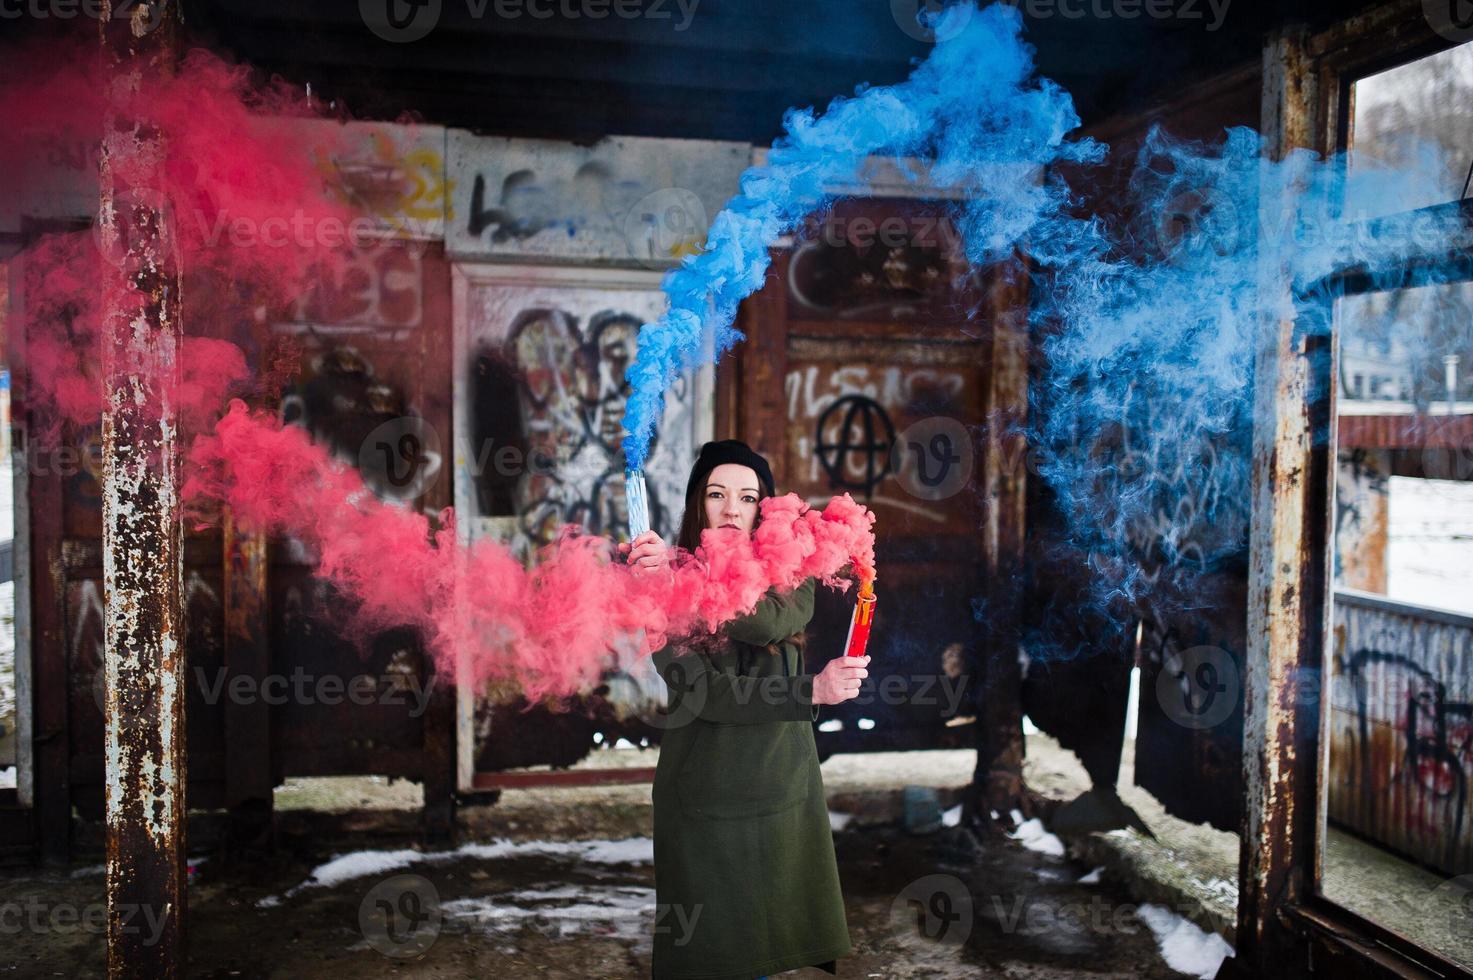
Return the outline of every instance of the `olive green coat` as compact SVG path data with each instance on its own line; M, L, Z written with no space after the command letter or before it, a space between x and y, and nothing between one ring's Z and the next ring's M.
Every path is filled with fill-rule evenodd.
M667 646L652 656L670 691L670 708L653 787L656 912L652 976L658 980L749 980L807 966L822 966L835 973L832 961L851 952L829 819L812 726L820 709L812 703L813 675L803 675L801 651L783 640L804 628L812 617L815 582L811 579L786 596L770 591L752 614L728 624L714 653ZM768 643L780 643L779 655L764 649Z

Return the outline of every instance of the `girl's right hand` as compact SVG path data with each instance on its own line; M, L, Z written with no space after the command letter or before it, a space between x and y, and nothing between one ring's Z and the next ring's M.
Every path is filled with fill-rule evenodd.
M619 552L628 555L627 563L636 574L648 574L668 569L670 565L670 550L658 533L652 530L643 533L630 542L619 545Z
M834 705L858 696L861 682L868 674L866 667L871 657L853 658L846 656L832 659L814 679L812 700L814 704Z

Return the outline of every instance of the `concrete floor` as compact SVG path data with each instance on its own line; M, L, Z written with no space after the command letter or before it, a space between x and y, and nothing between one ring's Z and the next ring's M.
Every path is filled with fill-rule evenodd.
M428 853L399 842L333 841L296 836L270 854L215 855L194 865L190 888L190 977L647 977L654 882L648 831L624 834L648 818L648 786L508 792L496 806L466 809L460 846ZM1165 978L1179 976L1161 960L1147 917L1119 883L1084 864L1032 850L1002 836L982 842L958 826L917 837L893 824L893 797L905 783L951 790L970 779L971 752L924 752L834 757L823 766L832 808L855 814L834 836L855 953L840 963L840 977L856 978ZM103 939L86 925L104 897L100 866L75 871L0 878L0 909L15 909L22 927L8 936L0 973L18 976L91 976L103 970ZM410 811L418 804L416 786L379 780L313 780L280 790L281 823L289 827L304 805ZM918 932L914 899L936 895L937 882L972 912L936 940ZM592 764L649 765L653 752L596 756ZM808 969L789 976L828 976Z
M375 777L292 780L277 790L279 848L270 854L215 855L196 864L191 873L191 976L628 977L647 976L653 889L648 785L506 791L495 805L461 808L459 848L423 852L402 829L417 825L419 785ZM1176 821L1133 783L1128 748L1119 792L1158 838L1121 830L1069 840L1068 857L1044 854L1002 837L981 840L955 826L923 837L906 834L898 825L904 785L932 787L946 806L970 779L975 754L966 750L834 756L822 766L831 811L839 814L835 838L855 954L841 963L840 976L857 978L994 976L1028 978L1180 976L1164 964L1140 903L1156 903L1230 938L1236 903L1237 836ZM1333 900L1467 962L1472 952L1463 890L1355 838L1331 831L1326 856L1326 891ZM103 900L100 866L71 872L0 878L0 909L22 928L8 931L0 973L17 976L94 975L103 969L101 936L84 925ZM918 884L935 875L950 875L972 906L969 932L960 944L926 940L903 910ZM1029 736L1026 775L1031 787L1054 800L1070 800L1089 786L1075 758L1043 734ZM659 750L598 750L578 767L654 766ZM351 834L329 841L309 821L324 811L351 812L361 819ZM392 932L382 910L435 925Z
M1473 874L1452 878L1431 872L1351 834L1332 827L1327 832L1324 857L1323 890L1327 898L1423 946L1434 949L1465 968L1473 971Z
M1233 942L1236 924L1239 835L1203 825L1190 824L1168 814L1154 797L1134 784L1135 743L1127 740L1123 754L1117 790L1121 800L1134 809L1155 836L1155 840L1132 830L1118 830L1070 840L1071 852L1088 861L1104 866L1121 881L1129 881L1140 899L1163 903L1187 918ZM1061 748L1055 740L1041 733L1028 735L1025 777L1031 789L1054 799L1070 801L1092 787L1089 777L1073 753Z

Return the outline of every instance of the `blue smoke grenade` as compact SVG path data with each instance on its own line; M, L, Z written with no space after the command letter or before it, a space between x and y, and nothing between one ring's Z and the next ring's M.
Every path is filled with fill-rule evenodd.
M1019 11L999 3L985 9L947 8L934 30L943 40L904 83L835 100L821 117L808 110L791 110L766 166L748 169L739 193L715 219L704 249L665 277L670 312L641 329L631 382L624 449L631 469L642 465L665 389L677 374L698 364L707 338L718 357L742 337L731 325L739 302L762 285L774 241L831 200L824 187L856 182L867 155L931 158L934 183L960 187L968 197L955 214L971 264L981 266L1025 252L1030 261L1031 326L1042 356L1030 397L1030 466L1047 485L1065 525L1062 546L1082 558L1093 573L1085 602L1111 620L1129 608L1192 609L1197 579L1244 558L1251 507L1252 376L1259 337L1273 337L1273 325L1292 321L1299 335L1329 334L1332 305L1352 271L1362 290L1412 286L1469 277L1469 252L1451 247L1465 236L1457 207L1405 216L1439 180L1437 153L1406 143L1393 166L1297 152L1272 162L1258 133L1239 127L1209 147L1150 132L1132 162L1124 197L1106 202L1131 223L1106 222L1086 205L1083 191L1108 151L1095 140L1065 138L1080 123L1067 92L1034 74L1033 50L1022 38Z

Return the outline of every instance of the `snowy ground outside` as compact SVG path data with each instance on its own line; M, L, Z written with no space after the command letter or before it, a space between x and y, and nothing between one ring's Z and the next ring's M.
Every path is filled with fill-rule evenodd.
M1473 566L1473 482L1445 481L1391 476L1389 502L1388 596L1397 601L1473 614L1473 589L1468 586Z

